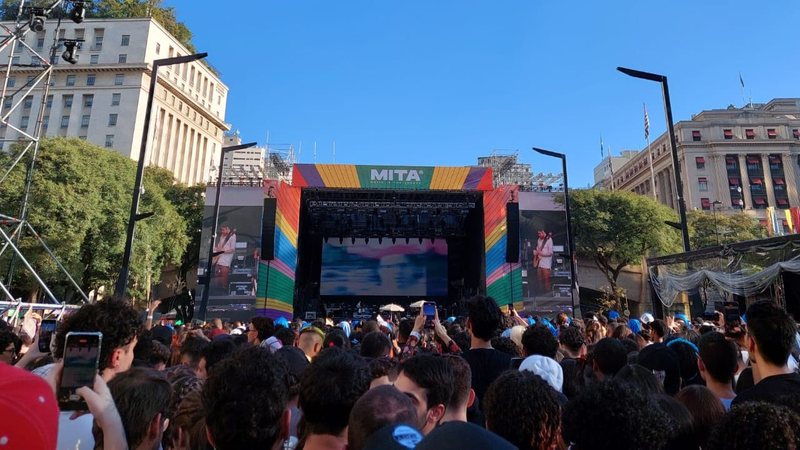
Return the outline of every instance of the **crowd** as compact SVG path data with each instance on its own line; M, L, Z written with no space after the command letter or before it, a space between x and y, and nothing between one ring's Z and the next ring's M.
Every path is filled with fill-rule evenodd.
M512 309L501 310L492 298L478 296L467 301L465 317L427 320L425 316L334 323L329 319L307 322L255 317L248 323L215 321L197 328L139 321L137 312L123 300L110 299L86 305L61 320L47 352L39 351L39 333L0 322L0 418L0 449L294 449L298 450L453 449L800 449L800 375L797 371L800 336L794 320L773 301L752 303L741 320L731 321L718 313L713 320L690 320L680 313L661 321L648 314L626 319L613 311L580 319L561 314L554 318L522 317ZM55 394L64 370L64 344L69 332L102 332L98 370L93 386L78 389L88 412L59 411Z

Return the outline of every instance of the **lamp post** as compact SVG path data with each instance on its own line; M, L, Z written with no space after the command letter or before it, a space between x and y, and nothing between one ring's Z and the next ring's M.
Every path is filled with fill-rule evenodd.
M722 201L715 200L712 204L712 211L714 219L715 229L715 234L718 247L720 244L721 246L720 239L720 238L718 230L718 226L716 210L718 206L722 205Z
M683 185L680 173L680 165L678 157L677 146L674 129L667 77L662 75L635 70L617 66L617 70L632 77L658 82L661 84L664 104L672 153L674 178L676 187L684 252L690 251L690 247L685 199L683 193Z
M220 205L220 198L224 157L227 153L256 146L257 142L230 146L222 148L220 153L219 168L217 172L217 176L212 227L205 271L203 283L204 287L199 308L198 315L199 320L205 321L209 296L210 284L213 259L216 254L214 251L214 243L216 242Z
M121 268L115 289L115 295L121 297L125 295L129 276L132 247L136 221L146 218L138 214L138 210L141 194L144 168L145 168L148 143L153 101L157 84L157 74L159 67L192 62L206 57L208 53L199 53L190 55L178 57L159 59L153 61L149 89L146 106L137 169L127 230L126 241Z
M564 193L566 214L567 236L567 246L569 253L569 258L573 285L570 290L573 315L577 313L574 296L574 287L577 286L577 271L574 256L575 252L575 248L570 208L569 197L567 167L567 160L565 154L551 151L539 148L533 147L534 151L540 154L560 159L562 163L562 167L564 182Z

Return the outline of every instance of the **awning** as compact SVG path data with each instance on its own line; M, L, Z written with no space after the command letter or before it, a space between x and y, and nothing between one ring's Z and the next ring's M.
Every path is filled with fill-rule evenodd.
M784 179L782 178L774 178L774 184L779 185L784 185L785 183Z
M747 162L753 164L757 164L761 162L760 159L761 158L749 156L747 158Z
M759 177L751 177L750 182L752 184L759 184L759 185L763 183L762 179Z
M729 184L737 186L740 185L740 181L738 177L730 177L729 180Z
M764 198L757 198L753 201L757 204L761 205L766 204L766 202Z
M705 161L704 157L696 157L696 163L700 164L704 164L705 162Z

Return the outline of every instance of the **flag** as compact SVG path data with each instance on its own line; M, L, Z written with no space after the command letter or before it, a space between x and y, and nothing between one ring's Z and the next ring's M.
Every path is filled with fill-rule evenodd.
M742 87L743 89L745 86L745 84L741 74L741 72L739 72L739 80Z
M649 140L649 118L648 113L646 108L646 104L644 104L644 130L645 138Z
M605 158L604 157L604 151L602 135L600 137L600 143L601 159Z

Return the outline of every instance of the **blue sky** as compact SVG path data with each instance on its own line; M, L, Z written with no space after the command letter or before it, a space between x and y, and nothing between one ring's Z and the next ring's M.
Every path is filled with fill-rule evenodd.
M619 65L665 74L669 79L675 121L684 120L702 110L743 104L739 72L746 82L745 96L759 103L775 97L800 96L797 86L800 46L795 26L800 20L798 2L777 0L762 4L742 1L650 1L430 0L279 0L220 2L166 0L191 29L198 50L207 52L230 90L226 120L241 131L243 140L264 143L269 131L270 143L302 145L301 162L313 162L313 142L317 142L317 163L333 163L332 144L336 142L336 163L418 165L469 165L495 149L506 152L519 151L521 161L532 163L535 171L560 171L560 163L532 153L532 145L568 154L570 186L582 188L593 181L593 167L600 162L599 137L614 151L644 147L642 103L647 102L653 137L666 129L659 85L629 78L614 70Z

